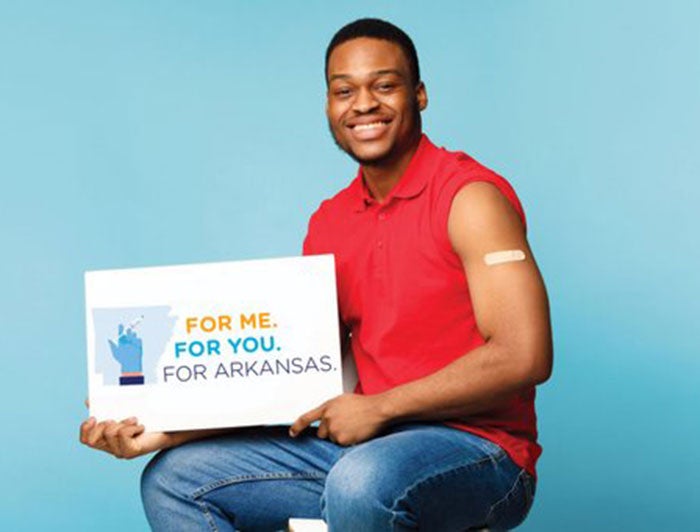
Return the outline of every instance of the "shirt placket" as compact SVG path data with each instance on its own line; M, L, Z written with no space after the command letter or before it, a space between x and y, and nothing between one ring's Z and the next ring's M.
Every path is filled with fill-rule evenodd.
M389 232L390 203L378 206L376 216L376 228L375 251L377 259L376 262L376 276L383 296L386 291L386 278L388 270Z

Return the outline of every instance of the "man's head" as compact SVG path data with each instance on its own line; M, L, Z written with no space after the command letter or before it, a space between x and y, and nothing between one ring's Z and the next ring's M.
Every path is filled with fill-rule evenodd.
M376 19L360 19L341 28L331 40L326 52L327 112L330 130L338 146L363 165L389 166L400 163L410 156L420 140L421 128L420 112L427 106L427 97L424 86L420 79L417 55L412 41L402 30L387 22Z
M413 41L402 29L384 20L372 18L363 18L350 23L338 30L331 40L326 50L325 59L325 67L326 81L328 85L328 74L329 58L334 49L345 42L362 37L387 41L396 44L402 51L409 65L413 85L417 85L421 82L418 56Z

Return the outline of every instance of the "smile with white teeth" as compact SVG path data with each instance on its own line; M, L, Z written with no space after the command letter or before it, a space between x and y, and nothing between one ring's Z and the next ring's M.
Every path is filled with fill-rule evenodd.
M386 124L385 122L381 121L376 121L378 122L374 122L365 124L358 124L354 126L353 125L353 129L358 130L367 130L385 126Z

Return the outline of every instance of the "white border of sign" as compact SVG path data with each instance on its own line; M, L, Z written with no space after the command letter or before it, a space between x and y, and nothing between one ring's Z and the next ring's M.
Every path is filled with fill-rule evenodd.
M164 431L291 423L301 414L342 392L342 374L334 259L332 255L313 256L85 272L85 288L87 351L90 414L100 420L137 416L149 431ZM173 336L161 353L147 355L159 357L157 382L147 382L143 385L121 386L105 381L105 375L97 371L94 309L123 309L167 305L176 319ZM245 354L222 350L220 355L188 361L186 356L175 359L175 342L189 338L183 321L189 316L251 313L268 312L274 318L276 341L282 346L275 353ZM323 371L310 370L297 373L258 373L214 376L214 368L246 357L298 358L302 367L311 359L329 361L332 369L325 363ZM163 381L163 369L168 363L205 363L208 368L207 378L192 382ZM245 331L217 332L223 342L226 335L240 336Z

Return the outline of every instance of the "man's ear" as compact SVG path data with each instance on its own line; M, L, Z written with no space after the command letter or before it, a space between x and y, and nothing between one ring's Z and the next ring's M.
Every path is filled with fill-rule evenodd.
M421 81L416 88L416 97L418 104L419 110L422 111L426 109L428 105L428 97L426 88L424 83Z

